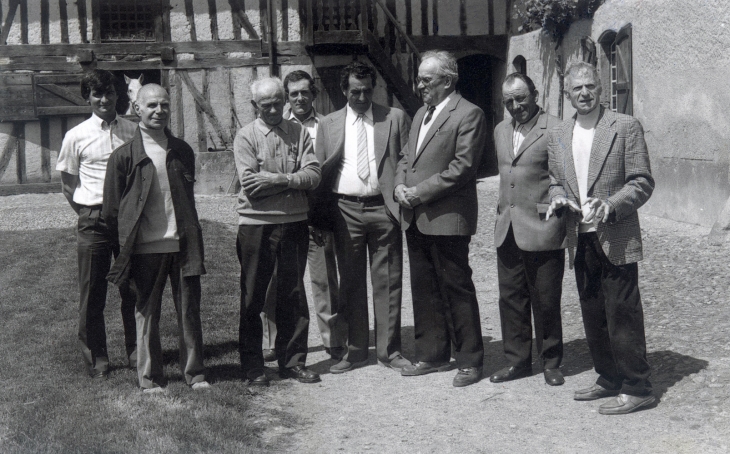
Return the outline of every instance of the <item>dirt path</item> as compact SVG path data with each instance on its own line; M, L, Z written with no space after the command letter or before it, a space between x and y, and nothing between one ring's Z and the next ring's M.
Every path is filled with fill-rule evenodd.
M706 240L709 229L642 215L646 259L640 265L640 283L645 313L649 359L654 371L652 382L660 401L657 407L617 418L597 414L598 402L573 402L572 393L596 380L584 336L573 272L566 269L562 314L564 327L566 384L561 387L547 387L536 364L533 377L497 385L486 380L466 388L452 388L453 371L419 377L403 377L378 365L371 348L370 366L337 376L327 372L332 363L325 354L314 322L310 327L310 367L323 375L321 384L305 385L290 381L275 381L269 389L249 391L252 402L262 409L261 417L253 421L265 443L273 451L319 452L500 453L505 452L560 453L724 453L730 451L730 317L727 246L710 246ZM471 261L480 304L486 355L486 375L504 366L497 303L496 255L491 242L498 180L493 178L480 182L480 230L472 240ZM72 226L76 220L66 204L61 194L4 197L0 202L0 230ZM236 230L235 198L200 197L197 204L202 218L224 223ZM413 321L409 277L406 271L403 296L403 337L405 357L413 358Z

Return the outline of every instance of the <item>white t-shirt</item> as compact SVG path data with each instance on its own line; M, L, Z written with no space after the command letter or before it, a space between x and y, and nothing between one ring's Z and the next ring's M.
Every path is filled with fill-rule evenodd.
M596 108L587 115L578 115L576 122L574 126L572 141L572 148L574 164L579 190L581 204L584 204L588 196L588 173L590 161L592 144L594 139L595 129L600 112L600 108ZM593 221L588 223L581 220L579 227L579 232L582 233L596 231L596 227ZM588 211L584 209L583 217Z

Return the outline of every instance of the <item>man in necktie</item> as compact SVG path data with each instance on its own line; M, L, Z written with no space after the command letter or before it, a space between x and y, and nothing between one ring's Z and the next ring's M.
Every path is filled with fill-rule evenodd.
M403 368L402 375L413 376L449 370L452 339L455 349L458 372L453 381L454 386L459 387L474 384L481 378L484 355L478 304L468 256L471 236L476 232L478 203L476 188L476 174L487 137L486 121L483 111L456 92L458 69L454 56L445 51L430 51L423 55L418 74L418 87L426 105L416 113L409 141L396 173L394 197L401 206L401 224L406 234L411 270L417 364Z
M340 277L341 313L348 327L347 351L343 359L329 369L333 373L344 373L367 364L369 335L366 267L369 259L373 295L376 353L380 364L398 371L411 364L401 354L402 240L398 219L400 209L392 196L394 177L401 151L407 141L409 129L408 119L401 110L372 103L373 90L376 83L375 69L361 62L353 62L341 71L340 85L349 103L344 108L331 114L321 121L317 135L316 154L322 166L322 182L316 193L311 219L316 233L322 230L333 230Z
M494 237L494 242L497 249L497 267L500 293L499 304L504 353L509 363L508 367L493 374L489 380L498 383L530 375L532 365L532 335L531 312L534 318L536 342L547 384L554 386L564 384L564 379L559 369L563 354L563 345L560 307L565 256L564 248L565 230L564 216L543 219L549 204L547 139L549 131L561 120L544 112L537 104L538 93L531 79L519 73L514 73L507 76L502 86L503 104L512 116L497 125L494 135L500 176L500 186Z

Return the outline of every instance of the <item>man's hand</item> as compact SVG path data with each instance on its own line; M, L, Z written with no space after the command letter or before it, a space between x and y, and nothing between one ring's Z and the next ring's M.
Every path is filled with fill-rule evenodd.
M588 207L588 212L584 215L583 220L586 222L607 222L609 216L613 208L606 202L600 199L592 197L588 197L584 203L584 207Z
M248 196L254 197L263 190L276 186L285 186L289 183L285 174L266 172L268 171L260 171L260 172L248 175L243 178L242 183L244 189Z
M395 199L402 207L407 208L413 208L410 202L407 197L406 193L407 189L404 184L400 184L395 188L394 193Z
M546 212L545 217L546 221L559 209L566 206L573 211L580 213L581 209L576 203L562 196L556 196L552 201Z
M317 246L321 247L325 246L326 242L324 234L322 230L312 226L309 227L310 234L310 238Z

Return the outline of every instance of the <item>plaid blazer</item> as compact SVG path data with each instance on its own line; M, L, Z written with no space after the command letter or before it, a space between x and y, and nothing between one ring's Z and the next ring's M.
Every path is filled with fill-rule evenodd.
M608 221L597 225L597 234L605 254L614 265L622 265L639 261L643 258L640 226L637 211L651 196L655 183L651 174L649 157L641 124L633 117L608 110L602 106L592 145L588 173L588 195L605 200L613 209ZM550 185L549 192L550 200L558 196L563 196L581 205L572 151L572 137L576 116L554 127L549 135L548 146ZM580 215L564 207L567 212L566 234L572 258L577 239Z

